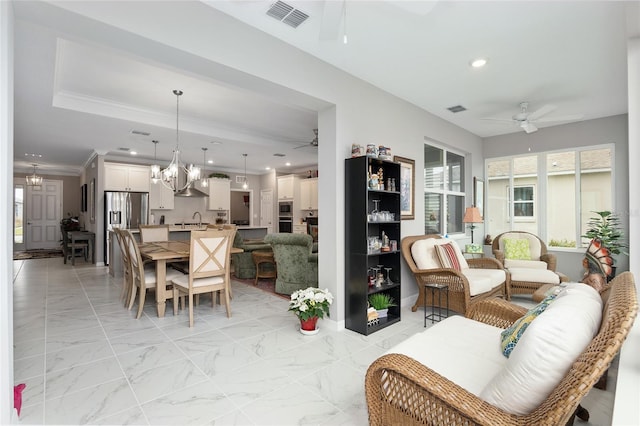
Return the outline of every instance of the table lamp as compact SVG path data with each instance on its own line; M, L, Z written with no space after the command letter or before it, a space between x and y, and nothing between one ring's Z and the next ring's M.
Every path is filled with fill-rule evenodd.
M465 223L470 223L471 235L471 242L473 245L473 232L476 226L473 224L484 222L477 207L473 206L471 207L467 207L462 222Z

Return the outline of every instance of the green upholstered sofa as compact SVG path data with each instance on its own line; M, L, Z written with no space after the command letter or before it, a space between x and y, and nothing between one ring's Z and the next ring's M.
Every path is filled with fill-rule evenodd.
M256 269L252 257L252 252L258 250L264 250L271 251L271 245L261 242L245 242L239 232L236 232L234 240L233 247L244 249L244 253L232 254L232 260L235 277L242 279L251 279L256 277Z
M312 237L306 234L278 233L274 234L269 234L265 237L264 241L272 246L277 267L277 276L275 290L277 293L289 295L297 290L309 287L318 287L318 257L317 253L312 253Z

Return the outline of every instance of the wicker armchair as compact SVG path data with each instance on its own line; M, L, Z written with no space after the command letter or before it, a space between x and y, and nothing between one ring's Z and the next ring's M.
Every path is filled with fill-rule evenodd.
M545 284L556 284L569 279L563 274L556 272L557 262L555 254L548 253L546 244L538 237L532 233L521 231L509 231L499 235L493 240L492 247L492 251L496 259L502 263L511 273L510 290L510 294L532 294L541 286ZM530 260L522 261L515 261L505 258L504 244L507 238L518 239L527 239L530 243ZM529 268L525 263L539 264L544 269L536 268Z
M412 309L413 313L424 303L425 291L424 283L448 283L449 303L449 309L466 315L469 308L473 304L483 299L495 297L505 297L510 300L509 285L510 275L506 272L506 279L504 284L494 288L490 291L473 296L471 296L469 282L463 273L455 269L441 268L420 270L417 266L412 256L411 247L417 241L430 238L441 239L439 235L428 235L411 236L401 239L401 249L404 259L414 275L418 289L418 296ZM502 264L496 260L491 258L467 259L470 268L487 269L503 269ZM426 292L428 306L438 306L439 298L435 297L433 301L431 292Z
M371 364L366 374L365 387L370 425L440 425L444 424L487 425L558 425L571 424L576 409L583 398L607 369L618 352L636 317L638 305L634 280L632 273L626 272L616 277L607 291L602 294L604 302L603 316L598 333L574 363L568 373L542 404L527 415L518 416L505 412L486 402L420 363L405 355L393 354L384 355ZM480 301L469 309L469 318L500 327L507 327L527 310L500 299Z

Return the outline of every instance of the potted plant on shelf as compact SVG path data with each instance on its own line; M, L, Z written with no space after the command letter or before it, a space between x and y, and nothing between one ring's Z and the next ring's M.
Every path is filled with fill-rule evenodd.
M300 321L300 331L304 334L316 334L318 331L317 324L317 320L325 315L329 318L329 308L334 298L327 288L323 290L318 288L310 287L306 289L298 290L291 294L291 298L288 310L294 312Z
M587 223L588 230L582 237L591 240L596 239L600 239L603 246L607 248L611 255L627 255L626 248L628 247L623 238L624 236L621 223L619 217L610 211L594 211L595 215ZM612 277L615 276L615 266L613 266L613 270ZM615 257L612 256L615 265Z
M397 306L393 298L389 295L385 293L376 293L369 296L369 302L370 306L374 308L378 313L378 317L381 318L387 317L389 307Z

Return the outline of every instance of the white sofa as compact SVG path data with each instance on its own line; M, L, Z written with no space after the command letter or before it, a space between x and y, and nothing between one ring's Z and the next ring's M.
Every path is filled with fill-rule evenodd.
M472 319L459 316L451 317L393 347L369 367L366 378L366 389L370 425L395 424L514 424L565 425L583 397L607 368L619 349L634 321L637 311L637 300L633 276L628 272L618 276L610 285L602 297L591 287L578 283L567 284L545 311L530 323L508 358L503 356L500 345L502 330L527 311L500 299L485 300L473 306L469 312Z
M464 315L472 304L485 298L498 297L509 297L508 289L509 275L504 269L501 263L494 259L489 258L475 259L465 259L455 240L442 238L438 235L420 235L407 237L402 240L401 247L404 259L414 275L419 290L418 297L412 309L415 312L419 306L423 306L425 295L429 306L437 306L441 299L436 296L432 301L431 292L425 292L424 283L444 283L448 284L449 300L449 309ZM437 253L436 246L441 246L451 244L455 254L456 268L443 264Z

